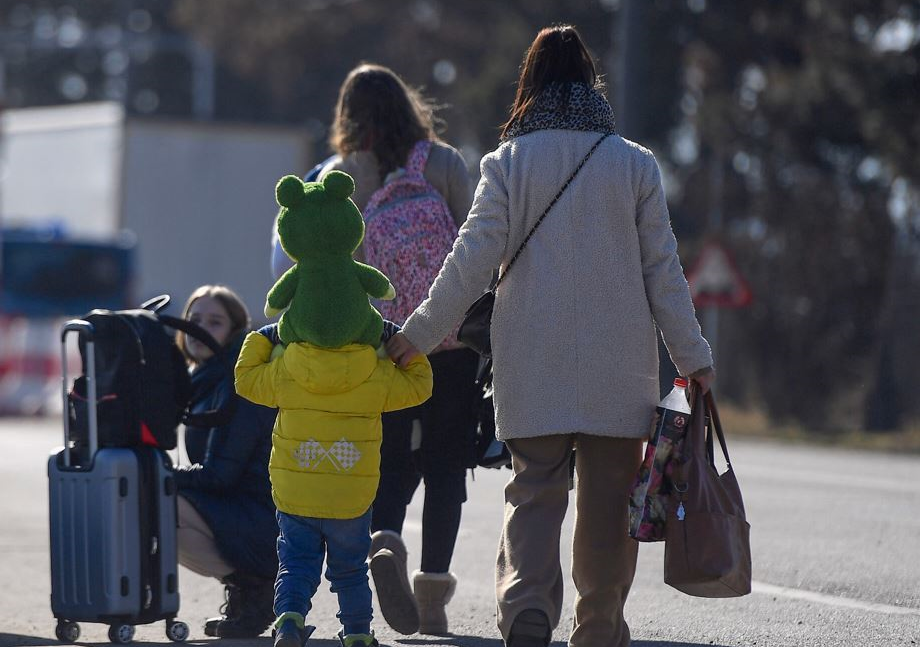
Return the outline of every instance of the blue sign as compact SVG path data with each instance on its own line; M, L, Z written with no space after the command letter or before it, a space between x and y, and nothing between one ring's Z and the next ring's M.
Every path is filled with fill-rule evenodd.
M0 313L32 317L51 316L77 316L95 308L120 309L130 307L133 300L131 290L134 245L130 242L105 243L69 240L30 230L4 230L0 238Z

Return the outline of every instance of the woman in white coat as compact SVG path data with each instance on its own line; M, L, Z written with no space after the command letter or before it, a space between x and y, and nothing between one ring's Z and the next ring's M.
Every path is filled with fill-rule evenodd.
M658 165L650 151L615 134L612 109L600 91L594 62L573 26L557 26L541 30L524 57L514 103L498 148L482 158L482 174L469 215L427 298L388 344L390 355L400 363L437 345L489 284L494 267L503 271L540 216L596 142L602 140L552 208L498 288L491 327L497 436L507 443L513 458L513 474L505 490L505 514L496 571L499 630L509 647L545 647L560 619L563 585L559 556L560 531L568 500L568 464L572 448L577 448L572 576L577 590L574 626L568 643L573 647L626 647L631 639L622 611L635 572L637 545L627 534L627 493L641 460L640 453L659 396L656 327L660 329L676 368L706 391L714 377L710 347L701 335L672 232Z

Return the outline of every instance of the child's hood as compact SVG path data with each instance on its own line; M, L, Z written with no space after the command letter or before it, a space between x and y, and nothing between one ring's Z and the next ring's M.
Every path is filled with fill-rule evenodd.
M337 348L321 348L305 342L289 344L284 352L283 360L288 373L299 386L310 392L320 394L333 394L347 392L366 382L377 367L378 357L374 348L368 345L350 344Z

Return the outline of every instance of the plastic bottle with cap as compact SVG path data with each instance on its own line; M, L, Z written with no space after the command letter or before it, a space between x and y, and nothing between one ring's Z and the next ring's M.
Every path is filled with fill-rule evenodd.
M674 385L670 393L661 400L657 408L661 418L658 423L663 424L664 411L668 410L686 414L690 414L691 410L687 394L688 380L681 377L674 378Z

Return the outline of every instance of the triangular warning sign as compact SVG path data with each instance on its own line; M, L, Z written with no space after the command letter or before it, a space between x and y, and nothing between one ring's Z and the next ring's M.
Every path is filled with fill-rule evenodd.
M696 261L687 274L688 281L694 305L698 307L722 307L735 308L749 305L752 298L751 290L739 271L729 251L718 242L709 242L702 249Z

